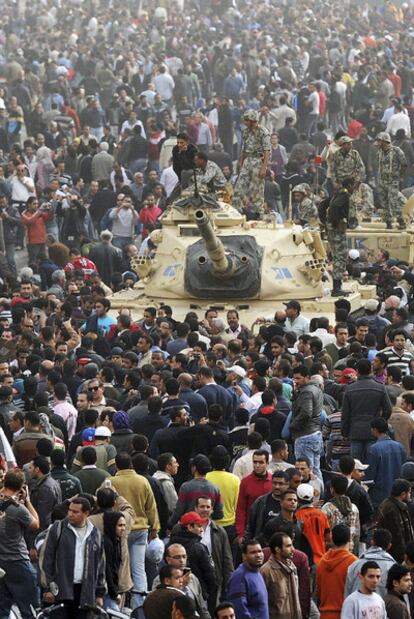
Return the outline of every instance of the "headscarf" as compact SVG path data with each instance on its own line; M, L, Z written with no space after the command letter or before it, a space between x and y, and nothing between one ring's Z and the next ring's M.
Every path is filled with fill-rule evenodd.
M124 411L119 411L115 413L114 413L112 421L114 429L114 430L125 429L129 429L129 419L128 414Z
M117 596L118 590L119 569L122 561L121 544L120 539L116 534L116 526L120 518L125 516L122 512L106 511L103 515L104 548L105 552L106 577L108 589L108 593L112 599Z

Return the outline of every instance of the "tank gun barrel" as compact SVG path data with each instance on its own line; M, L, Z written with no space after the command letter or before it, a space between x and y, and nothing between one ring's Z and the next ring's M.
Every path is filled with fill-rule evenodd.
M205 242L206 250L211 260L213 271L218 274L223 274L230 269L230 263L228 258L225 254L224 247L220 239L216 236L210 219L203 210L197 210L195 213L195 220L201 235Z

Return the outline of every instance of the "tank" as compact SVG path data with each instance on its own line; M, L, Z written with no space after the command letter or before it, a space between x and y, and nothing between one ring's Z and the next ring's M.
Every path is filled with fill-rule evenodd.
M318 229L306 229L289 221L279 225L271 214L263 221L248 222L230 203L219 200L208 194L193 194L188 192L174 202L161 217L162 229L153 232L150 237L156 248L153 257L140 256L133 260L133 267L140 279L133 289L116 293L111 300L113 309L127 306L139 317L147 305L171 304L175 316L181 320L189 310L201 312L213 307L219 311L237 309L244 320L253 320L259 316L273 316L275 310L288 300L297 299L302 303L302 313L310 315L334 315L334 299L329 296L331 285L326 269L327 254ZM372 286L363 287L352 281L348 286L351 292L349 299L354 311L360 307L362 298L368 298L376 294Z

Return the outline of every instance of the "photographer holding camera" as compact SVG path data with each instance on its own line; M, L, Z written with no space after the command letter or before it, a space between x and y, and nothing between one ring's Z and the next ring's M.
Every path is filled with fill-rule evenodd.
M31 606L35 608L39 606L40 599L36 575L30 562L27 547L24 536L26 531L39 529L39 519L36 511L30 501L28 492L24 484L25 480L23 472L17 469L7 471L4 477L0 507L0 567L4 572L4 576L0 580L0 617L8 616L13 603L17 605L23 619L28 619L32 617Z

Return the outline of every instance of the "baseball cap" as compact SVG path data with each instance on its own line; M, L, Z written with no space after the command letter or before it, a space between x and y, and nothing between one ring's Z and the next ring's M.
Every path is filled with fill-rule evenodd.
M360 253L359 251L355 249L351 249L350 251L349 249L348 255L351 260L356 260L360 257Z
M360 460L356 459L354 459L355 464L354 465L354 469L363 471L369 468L369 465L363 464Z
M82 433L82 445L84 446L89 444L93 444L95 441L95 428L86 428Z
M192 512L188 512L182 515L180 519L180 524L184 526L191 524L204 524L209 520L206 518L201 518L197 512L193 511Z
M258 112L254 110L251 109L244 112L243 117L246 120L255 121L253 122L258 122L259 117L258 116Z
M122 355L124 351L123 350L121 347L115 346L116 347L112 348L111 353L112 357L114 355Z
M309 484L303 483L298 486L297 491L297 495L300 500L307 501L312 501L314 496L314 487Z
M341 384L348 384L354 380L350 377L357 375L357 371L353 368L344 368L341 374L340 383Z
M367 300L364 305L364 308L369 311L373 311L372 312L377 310L379 302L377 299L372 298Z
M236 365L229 368L226 368L226 373L234 372L238 377L243 378L246 376L246 370L240 366Z
M282 303L286 306L286 309L294 309L298 311L301 311L301 307L300 303L296 300L292 300L286 303Z
M352 143L353 141L353 139L346 135L347 136L344 136L338 141L339 145L347 144L348 143Z
M376 140L383 141L389 143L391 143L391 137L389 133L385 132L381 132L377 135Z
M95 431L95 438L106 438L111 437L111 433L112 434L110 430L107 426L99 426Z

